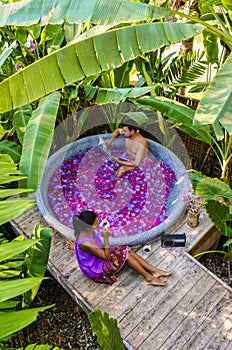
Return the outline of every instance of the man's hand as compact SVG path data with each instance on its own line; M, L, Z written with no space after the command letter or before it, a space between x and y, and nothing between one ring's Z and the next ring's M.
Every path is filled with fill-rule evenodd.
M111 157L115 160L114 161L120 164L120 159L118 157L113 156Z

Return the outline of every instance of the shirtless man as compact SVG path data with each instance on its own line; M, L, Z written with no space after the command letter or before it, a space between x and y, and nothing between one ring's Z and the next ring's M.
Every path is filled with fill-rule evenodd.
M123 135L125 138L125 142L126 150L128 155L131 159L131 161L122 160L116 157L113 157L115 161L122 165L118 169L115 174L116 177L119 177L129 171L133 170L141 164L142 160L146 158L148 154L148 145L146 139L137 131L136 127L124 125L123 127L115 130L112 135L110 140L105 143L109 146L119 135Z

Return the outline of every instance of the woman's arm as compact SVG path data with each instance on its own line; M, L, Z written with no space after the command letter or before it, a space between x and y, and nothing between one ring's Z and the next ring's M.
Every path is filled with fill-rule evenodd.
M110 230L107 228L103 228L103 232L104 248L99 248L95 243L91 242L86 242L80 245L81 250L85 252L93 255L97 257L101 258L105 260L110 260L110 245L109 240Z

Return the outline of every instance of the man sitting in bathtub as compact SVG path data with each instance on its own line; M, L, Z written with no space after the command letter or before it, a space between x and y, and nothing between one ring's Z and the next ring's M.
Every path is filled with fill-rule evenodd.
M113 157L114 160L121 165L117 170L115 174L116 178L122 176L127 172L133 170L141 164L142 160L148 156L148 144L145 138L138 132L136 127L129 125L125 124L120 128L116 129L112 134L111 139L106 142L107 146L111 145L114 140L120 135L123 135L125 138L125 142L126 150L128 155L131 160L123 160L116 157Z

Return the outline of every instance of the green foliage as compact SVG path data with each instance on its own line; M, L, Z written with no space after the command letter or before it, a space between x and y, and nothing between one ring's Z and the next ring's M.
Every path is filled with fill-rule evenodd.
M136 25L133 27L124 27L109 31L105 33L76 42L54 52L22 70L0 83L0 99L1 113L11 110L13 104L13 109L32 102L57 89L76 81L81 81L88 77L108 71L113 68L119 67L124 63L137 57L146 52L151 51L174 42L186 39L200 33L204 28L192 24L174 23L170 26L170 23L150 23L148 24ZM130 41L130 47L126 44Z
M25 348L19 348L16 350L60 350L58 349L63 350L57 347L54 347L47 344L45 345L29 344L31 345L29 345Z
M48 228L41 228L39 224L36 224L32 233L31 238L37 241L34 246L27 249L27 256L25 261L27 269L26 276L44 276L47 267L50 249L52 229ZM39 285L32 287L29 292L25 293L24 297L26 305L30 304L34 299L39 289Z
M207 90L204 95L204 98L200 102L195 114L194 119L194 124L210 124L214 125L215 130L215 134L218 140L223 137L223 132L224 128L230 135L232 132L232 121L231 114L232 112L231 107L232 103L231 82L232 60L232 55L230 55L225 63L218 73L215 77L213 83ZM215 97L220 103L215 104Z
M141 106L149 108L160 111L164 116L168 117L168 121L178 127L183 131L195 138L209 144L212 142L210 135L210 129L208 125L198 125L194 126L193 123L194 115L194 111L188 107L176 101L170 100L164 97L156 96L147 97L143 97L137 98L135 102Z
M32 109L31 105L26 105L16 110L13 116L14 121L14 125L17 133L18 139L21 145L23 145L23 141L25 132L26 131L26 127L30 119L32 113Z
M52 305L39 308L31 309L29 307L35 296L43 279L47 264L49 254L52 230L47 228L42 228L37 224L31 238L24 240L23 236L19 236L10 242L2 239L0 241L0 311L0 340L4 341L14 333L27 326L31 323L36 320L38 313L50 308Z
M37 308L24 310L14 311L1 312L0 315L0 340L4 341L5 340L10 337L14 333L26 327L37 319L39 312L42 312L49 308L51 308L53 305L49 306L48 306Z
M190 84L194 86L194 82L198 79L202 77L207 67L207 62L203 61L204 52L200 53L195 51L189 52L183 57L171 48L162 47L162 48L150 53L144 55L135 60L136 66L143 76L143 80L148 86L153 84L154 86L155 95L168 97L176 95L179 91L179 87ZM201 84L201 89L203 89L205 85ZM141 77L140 82L141 84Z
M96 2L92 1L84 2L81 0L70 1L56 0L55 7L53 3L46 0L29 0L26 4L21 0L21 4L17 4L17 7L12 4L2 6L0 13L0 27L12 25L23 26L30 26L38 24L42 26L48 23L53 24L61 24L65 21L71 23L78 23L89 22L96 24L114 23L116 24L132 22L147 21L158 19L169 16L170 10L148 5L144 5L141 3L135 3L123 0L117 0L111 1L99 0L96 7Z
M22 154L20 161L20 170L28 176L27 186L32 188L37 189L38 186L43 173L51 145L53 132L59 104L60 100L60 93L56 92L47 96L40 100L38 107L32 113L32 115L27 124L27 125L23 141L23 145Z
M202 197L205 202L205 208L208 215L211 220L215 226L221 233L223 235L228 238L224 246L225 248L228 247L228 252L218 250L199 253L195 257L201 256L203 254L214 252L224 254L232 263L232 250L231 246L232 240L232 229L231 225L232 221L232 215L231 211L232 201L232 190L230 186L226 184L222 181L216 178L211 178L204 175L199 172L195 172L189 175L194 189L197 195Z
M194 189L197 195L201 196L206 203L205 206L207 212L211 220L219 231L224 235L228 237L232 236L232 229L229 225L232 221L232 215L230 212L230 207L232 203L232 190L230 186L226 184L222 181L216 178L211 178L197 172L189 175Z
M8 140L4 140L0 141L0 153L4 154L8 154L16 163L19 162L21 154L21 146L16 143L16 142Z
M10 196L32 192L33 190L25 188L9 188L10 183L19 181L26 178L18 169L16 164L13 161L9 155L4 154L0 154L0 198L6 198ZM25 200L21 199L10 199L8 200L0 201L0 225L1 225L7 222L21 214L30 207L35 204L35 201L30 199Z
M93 333L96 334L98 342L101 348L101 350L123 350L125 349L122 338L121 337L119 329L117 325L117 320L113 318L109 318L109 314L105 312L101 312L99 309L95 309L95 310L89 313L88 316L91 326Z

